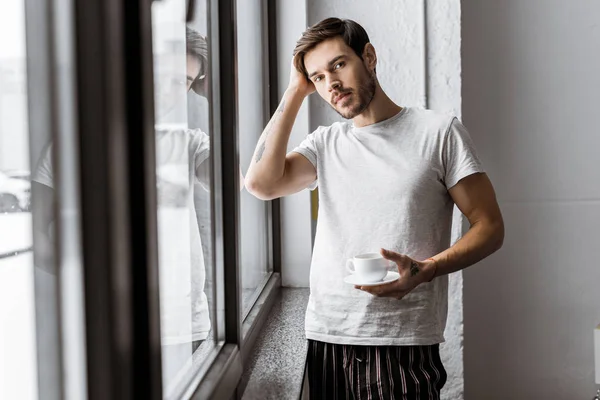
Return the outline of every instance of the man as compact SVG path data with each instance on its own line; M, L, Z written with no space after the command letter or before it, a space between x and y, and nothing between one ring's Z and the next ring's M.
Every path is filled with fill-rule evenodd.
M467 131L457 119L429 111L397 106L382 90L376 75L377 55L364 29L354 21L328 18L307 29L297 43L289 83L280 105L262 134L246 178L246 188L257 197L267 200L291 194L306 188L319 188L319 216L311 266L310 285L311 294L306 314L307 364L311 398L437 399L447 377L439 356L447 314L448 274L466 268L501 248L504 235L503 222L493 188L478 159ZM318 128L293 151L286 155L287 142L300 105L306 97L315 91L343 117L349 121ZM356 255L377 250L397 267L400 278L393 282L375 286L354 286L344 282L346 260ZM450 248L452 210L455 203L470 222L470 230Z
M194 204L194 185L197 181L207 191L210 187L210 142L207 134L197 129L172 129L161 127L161 120L173 110L180 106L186 92L192 90L200 96L206 96L207 82L208 53L206 39L188 27L186 31L186 74L177 73L178 60L170 54L160 56L156 63L158 79L156 89L156 149L159 247L161 282L161 339L163 346L163 359L174 359L165 369L178 369L190 356L208 336L211 327L207 300L204 290L206 275L200 234ZM43 265L53 273L52 246L52 222L54 218L52 210L53 167L51 146L48 146L35 171L32 179L45 210L36 221L35 231L41 247L46 250ZM178 283L184 283L188 289L182 290Z

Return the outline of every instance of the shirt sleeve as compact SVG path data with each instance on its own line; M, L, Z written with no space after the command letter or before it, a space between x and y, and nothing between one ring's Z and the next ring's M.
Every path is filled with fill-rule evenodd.
M464 126L457 118L453 118L449 126L445 136L442 157L444 169L444 180L447 190L456 185L460 180L472 174L485 172L482 164L477 155L474 144L467 130Z
M291 151L298 153L302 155L309 160L316 170L318 171L318 152L316 142L316 138L322 128L320 127L308 136L294 149ZM318 174L317 177L307 188L311 190L315 190L318 185Z
M33 174L31 179L36 182L43 184L51 188L53 188L52 146L50 143L42 153L42 155L38 162L35 170Z

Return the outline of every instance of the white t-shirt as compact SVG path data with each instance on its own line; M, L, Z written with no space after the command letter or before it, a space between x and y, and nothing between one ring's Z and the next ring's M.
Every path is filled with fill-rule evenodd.
M209 136L199 130L156 130L156 144L159 265L162 344L174 344L206 339L211 326L206 295L204 291L206 276L203 251L193 195L194 183L199 181L207 190L209 179L209 155L210 147ZM53 187L53 171L50 145L39 163L32 180Z
M310 296L305 320L306 338L330 343L360 345L429 345L442 342L447 317L448 277L442 276L419 286L401 300L374 296L342 281L347 274L345 267L346 260L357 254L378 252L382 247L422 261L450 247L453 203L448 190L466 176L484 171L466 129L456 118L421 109L405 108L389 120L359 128L353 127L352 122L340 122L328 127L320 127L306 138L294 151L304 155L316 168L318 178L308 188L319 188L319 215L310 273Z

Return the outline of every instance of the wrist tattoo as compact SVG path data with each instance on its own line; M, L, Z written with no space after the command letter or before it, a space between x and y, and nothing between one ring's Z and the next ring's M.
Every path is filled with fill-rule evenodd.
M411 277L416 275L420 272L418 266L418 265L415 261L411 261L410 270Z

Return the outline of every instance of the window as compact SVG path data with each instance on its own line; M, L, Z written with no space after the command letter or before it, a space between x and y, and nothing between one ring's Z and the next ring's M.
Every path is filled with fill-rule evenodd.
M40 34L50 27L46 14L27 6L23 0L1 4L0 21L4 29L0 41L0 177L0 327L0 398L36 399L41 398L84 398L86 390L80 240L76 164L77 157L72 120L73 116L73 65L71 56L72 42L71 25L65 22L72 17L64 3L56 4L57 12L55 38ZM60 99L51 110L48 106L54 99Z
M31 192L27 122L24 3L17 1L1 4L0 9L0 20L4 33L0 38L0 134L0 324L0 359L7 361L0 363L0 398L14 398L37 399L37 383L35 331L35 301L33 269L31 207Z
M186 4L185 0L167 0L153 3L152 9L155 124L156 148L157 214L161 341L163 388L165 398L178 398L198 368L209 361L209 355L223 336L216 318L222 319L222 314L216 313L215 291L223 289L215 280L213 263L211 195L212 179L211 169L210 88L211 84L209 43L206 5L198 3L193 21L185 23Z
M150 399L229 398L243 388L242 373L249 352L279 288L278 201L266 203L251 197L243 187L243 177L274 102L276 75L268 73L275 60L266 53L273 46L273 1L236 2L211 0L171 0L153 1L21 0L0 6L0 19L5 33L0 41L0 324L0 398L34 399L44 397L73 399L140 398Z
M249 166L257 143L270 116L269 108L268 59L267 55L266 18L264 2L259 0L237 2L237 45L238 131L239 162L244 172ZM269 231L267 203L259 200L244 190L240 196L240 235L241 251L242 319L245 319L267 282L273 269L269 255Z
M244 172L249 165L257 142L270 115L269 60L267 56L267 3L258 1L236 3L236 28L220 26L220 17L229 10L225 3L198 3L190 13L184 0L167 0L153 3L152 9L157 197L163 392L166 398L177 398L192 380L210 367L219 345L230 343L242 351L242 356L250 351L260 318L269 307L279 281L277 276L273 279L273 242L271 206L250 195L243 187ZM235 192L225 185L225 179L235 179ZM225 73L237 58L235 74ZM220 248L224 253L220 264L214 252ZM239 321L236 325L227 317L238 314ZM210 224L223 218L223 228ZM182 17L186 13L194 16L185 23ZM237 134L237 153L235 144L232 134ZM184 154L173 155L174 151L182 149ZM227 174L223 181L213 178ZM226 106L227 102L235 102L236 107ZM227 277L238 276L227 284ZM235 48L228 40L237 40ZM223 216L214 213L222 209Z

